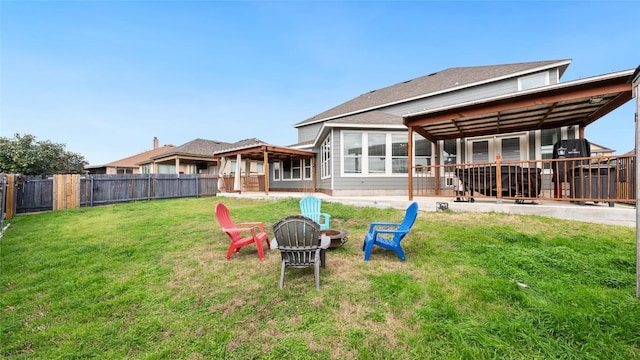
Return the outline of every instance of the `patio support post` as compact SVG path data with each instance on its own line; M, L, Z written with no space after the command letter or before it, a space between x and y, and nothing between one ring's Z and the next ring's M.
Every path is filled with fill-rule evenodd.
M435 195L439 195L440 185L439 187L440 173L440 160L439 156L440 152L439 141L436 141L434 144L435 148L433 172L434 176L434 193Z
M265 149L263 153L263 162L264 182L264 187L265 195L269 195L269 164L268 153L266 149Z
M496 203L498 204L502 204L502 189L501 168L501 154L497 153L499 154L496 154L496 180L497 198Z
M640 170L640 166L638 166L638 150L640 147L640 129L638 124L640 111L640 65L636 70L634 74L632 90L632 96L636 98L635 125L635 148L634 150L635 158L629 159L634 161L635 165L635 182L636 190L635 188L636 206L636 296L640 299L640 221L640 214L638 210L640 190Z
M413 151L414 153L413 146L413 127L409 126L408 129L408 200L411 201L413 200Z

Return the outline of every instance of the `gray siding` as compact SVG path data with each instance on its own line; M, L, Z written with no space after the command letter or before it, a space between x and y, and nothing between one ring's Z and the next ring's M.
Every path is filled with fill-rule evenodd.
M315 140L315 139L322 127L322 123L317 123L315 124L307 125L299 127L298 130L298 142L301 143L303 142Z

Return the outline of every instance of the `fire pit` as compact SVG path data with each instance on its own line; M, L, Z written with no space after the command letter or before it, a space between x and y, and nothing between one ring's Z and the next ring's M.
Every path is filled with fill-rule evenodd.
M329 237L331 241L329 248L334 249L339 247L345 244L347 240L348 232L345 230L331 229L326 230L320 230L320 236L325 235Z

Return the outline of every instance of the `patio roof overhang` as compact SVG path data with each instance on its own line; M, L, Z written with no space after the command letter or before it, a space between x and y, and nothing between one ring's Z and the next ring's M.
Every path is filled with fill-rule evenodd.
M240 154L242 158L247 158L253 160L263 160L266 156L271 160L288 160L307 159L316 157L314 152L309 151L263 144L255 146L237 149L231 149L215 153L215 157L234 157Z
M582 129L632 99L632 70L537 88L508 95L471 102L404 116L403 124L431 141L491 135L576 125Z

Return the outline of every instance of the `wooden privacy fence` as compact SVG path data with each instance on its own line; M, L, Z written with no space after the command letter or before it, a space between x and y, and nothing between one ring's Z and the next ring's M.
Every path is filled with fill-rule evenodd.
M6 200L6 217L10 218L17 213L23 213L93 206L140 200L207 196L216 195L217 191L217 176L204 174L179 174L136 174L96 175L86 176L77 174L46 176L20 176L11 174L3 177L7 181L2 193Z

